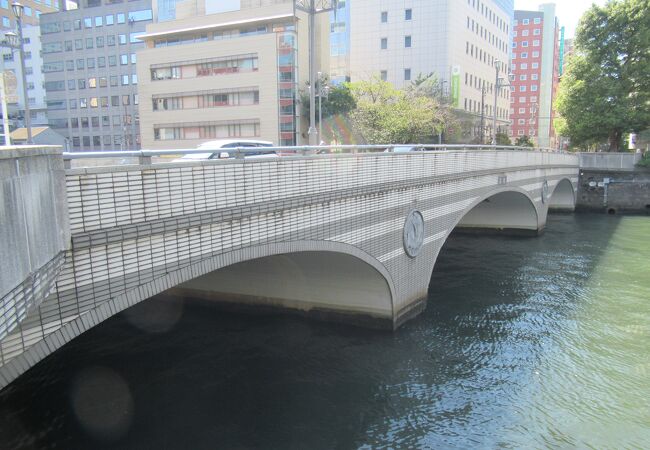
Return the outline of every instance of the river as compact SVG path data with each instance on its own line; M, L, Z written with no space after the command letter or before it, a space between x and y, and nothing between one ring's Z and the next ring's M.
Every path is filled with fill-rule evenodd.
M647 448L650 444L650 218L586 215L551 215L545 234L537 238L453 236L444 247L433 274L427 311L392 334L310 321L290 316L252 316L227 313L197 304L151 300L109 320L66 345L0 393L0 448L241 449L561 448Z

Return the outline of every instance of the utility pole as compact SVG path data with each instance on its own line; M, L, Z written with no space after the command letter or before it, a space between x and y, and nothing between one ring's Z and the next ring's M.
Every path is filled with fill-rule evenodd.
M494 97L493 120L493 139L492 143L496 148L497 142L497 108L498 94L501 87L508 87L510 86L509 82L502 82L499 77L501 60L496 60L494 61L496 72L496 76L494 90Z
M485 129L485 98L486 90L485 85L483 85L481 90L482 94L481 101L481 115L480 128L480 141L481 145L485 143L484 141Z
M496 148L497 142L497 137L496 139L497 129L497 106L499 87L499 82L500 62L499 60L495 60L496 75L494 91L494 97L493 120L493 131L492 129L493 137L492 143Z
M446 82L447 84L447 80L441 80L440 85L440 104L441 108L444 100L444 86ZM438 144L441 145L442 143L442 128L438 134Z
M317 145L319 138L315 123L316 121L316 107L315 103L316 89L316 66L315 43L315 15L322 13L328 13L331 11L336 11L338 0L295 0L294 8L307 13L309 18L309 78L310 116L309 129L308 133L309 137L309 145L313 146Z

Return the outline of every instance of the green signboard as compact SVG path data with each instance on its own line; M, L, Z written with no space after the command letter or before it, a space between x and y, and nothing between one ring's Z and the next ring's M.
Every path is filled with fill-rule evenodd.
M458 108L460 103L460 67L455 65L452 69L451 90L452 107Z

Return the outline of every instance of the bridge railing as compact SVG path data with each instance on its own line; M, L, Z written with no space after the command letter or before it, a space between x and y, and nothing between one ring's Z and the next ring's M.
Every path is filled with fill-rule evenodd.
M559 153L557 149L510 146L474 145L456 144L452 145L428 144L393 144L389 145L344 145L298 146L254 147L239 147L215 149L172 149L150 150L92 151L63 152L65 168L73 168L73 161L88 160L86 164L74 164L75 167L81 167L129 164L148 165L164 163L184 163L204 161L220 161L236 159L244 160L247 156L263 153L274 153L278 156L285 158L298 157L329 157L356 154L380 154L384 155L427 152L476 151L534 151ZM218 154L227 154L223 158L189 159L185 160L181 159L184 155L203 154L209 153Z

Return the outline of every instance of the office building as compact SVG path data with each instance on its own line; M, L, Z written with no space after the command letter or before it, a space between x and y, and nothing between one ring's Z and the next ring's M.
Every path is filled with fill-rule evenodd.
M23 28L25 59L25 66L27 86L27 94L29 103L31 122L32 126L48 126L48 121L45 99L44 78L42 70L43 62L41 53L40 28L36 25L28 25ZM20 58L18 50L2 47L2 70L11 73L6 76L11 77L7 84L13 88L8 97L8 111L12 126L23 126L23 119L25 111Z
M355 0L338 0L337 9L331 13L330 57L330 71L329 75L330 81L334 84L339 84L344 82L351 81L350 74L350 2Z
M556 16L554 4L544 4L539 7L539 11L515 11L511 64L513 73L510 114L512 122L510 136L514 139L527 135L540 147L556 147L556 139L553 123L553 105L557 91L560 73L560 49L559 38L560 30Z
M352 81L368 79L374 76L390 82L398 88L405 87L420 75L435 74L449 94L453 107L466 112L479 127L481 114L485 116L484 124L488 137L492 134L492 122L497 65L504 79L501 85L507 84L507 75L509 68L510 36L514 5L513 0L414 0L407 2L400 0L350 0L350 71ZM504 132L508 123L509 101L509 89L501 87L499 91L496 109L499 130ZM480 129L475 129L474 134L480 134Z
M201 142L223 138L250 138L267 140L280 145L302 144L308 141L306 121L300 119L299 90L306 92L308 78L308 15L296 9L293 0L231 0L224 2L207 0L190 4L164 0L154 3L155 22L147 27L147 33L141 36L147 47L138 52L138 72L140 83L140 113L143 148L192 148ZM318 70L326 73L329 56L329 15L323 12L316 17L316 54Z
M42 64L39 19L42 13L54 12L58 9L57 2L52 0L40 1L27 0L21 3L24 7L22 20L23 28L27 90L32 125L48 125L45 104L45 92L43 86ZM3 55L0 64L0 70L11 72L9 83L13 89L8 98L8 111L12 127L23 126L25 109L23 92L21 66L18 50L2 47L0 51ZM10 0L0 0L0 32L3 34L9 31L16 32L16 22Z
M73 150L115 150L140 148L140 136L138 118L138 79L136 71L136 50L145 45L137 38L144 33L146 24L151 23L153 15L150 0L137 0L119 3L109 0L84 0L78 8L41 15L41 31L47 107L50 126L70 140Z

